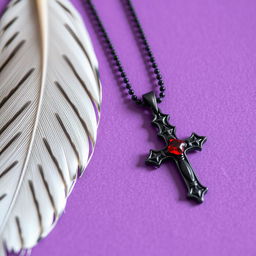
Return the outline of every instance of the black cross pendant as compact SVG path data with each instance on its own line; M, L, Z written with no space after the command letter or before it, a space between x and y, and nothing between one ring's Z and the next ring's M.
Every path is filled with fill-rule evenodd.
M184 140L177 139L175 132L175 126L173 126L168 122L169 118L169 115L164 114L158 109L156 98L154 92L150 92L143 95L144 102L150 107L153 113L153 119L152 123L158 127L159 131L158 135L164 139L166 144L165 148L161 150L150 150L150 153L145 163L152 165L159 168L164 160L170 159L174 160L178 168L187 187L188 191L188 197L195 200L201 204L204 200L204 196L207 192L208 188L204 186L200 183L189 162L186 153L193 150L202 150L202 146L206 140L206 137L198 135L194 133L188 138Z

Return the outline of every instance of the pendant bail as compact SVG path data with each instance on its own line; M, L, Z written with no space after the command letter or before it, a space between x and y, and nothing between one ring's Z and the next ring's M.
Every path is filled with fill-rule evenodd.
M158 113L159 112L157 102L155 93L152 91L150 92L149 92L145 94L142 96L144 101L146 105L150 107L154 113Z

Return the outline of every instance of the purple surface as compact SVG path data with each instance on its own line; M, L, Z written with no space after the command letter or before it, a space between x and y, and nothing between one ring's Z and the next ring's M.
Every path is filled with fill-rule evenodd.
M124 102L102 50L83 10L79 7L78 0L73 1L84 16L87 26L92 37L100 65L100 71L103 88L103 100L102 115L95 154L84 175L79 181L69 199L65 213L52 233L34 249L32 255L37 256L53 255L58 256L84 255L97 256L185 256L189 255L248 256L256 254L256 214L256 163L255 159L256 141L255 130L256 122L255 113L256 81L256 31L255 0L197 0L193 1L181 0L157 0L136 1L135 6L168 88L165 101L161 105L162 112L171 113L171 122L177 126L177 134L182 137L188 136L194 131L201 135L208 135L208 141L204 147L203 152L189 155L191 162L203 184L210 188L203 205L195 205L185 200L185 189L177 171L172 164L166 164L156 171L151 171L143 165L148 149L162 147L151 126L149 117ZM122 7L119 0L94 0L96 5L131 80L139 94L151 90L146 72L123 12Z

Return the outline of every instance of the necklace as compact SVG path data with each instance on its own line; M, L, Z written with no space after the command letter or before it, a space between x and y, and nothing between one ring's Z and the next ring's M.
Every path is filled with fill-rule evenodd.
M164 93L165 89L163 80L150 47L140 23L133 6L130 0L124 0L123 2L130 18L129 20L133 27L135 35L141 44L146 55L150 70L154 72L154 83L159 88L158 93L152 91L145 94L140 99L135 93L130 83L126 74L100 18L91 0L85 0L83 3L89 13L94 28L102 40L105 47L111 57L111 62L117 70L123 86L130 96L132 101L139 105L145 106L150 108L153 115L153 119L152 123L158 127L158 135L165 141L166 147L161 150L151 150L145 163L158 167L167 159L171 159L175 162L188 190L188 197L195 200L201 204L204 200L204 195L209 189L201 184L192 167L187 157L187 152L195 150L202 150L202 147L206 140L206 137L197 135L196 133L192 133L190 137L184 140L178 139L175 132L175 127L169 123L169 115L162 113L158 107L158 103L161 103L165 95Z

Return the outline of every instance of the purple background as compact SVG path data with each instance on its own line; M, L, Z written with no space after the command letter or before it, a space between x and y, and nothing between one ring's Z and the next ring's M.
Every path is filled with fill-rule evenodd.
M201 135L207 135L208 140L201 153L190 154L189 158L203 184L210 188L203 205L196 205L186 201L184 186L174 165L166 164L156 171L146 168L143 163L150 148L159 148L163 145L156 136L149 117L124 101L101 47L84 11L80 7L78 0L73 1L83 15L93 41L100 65L101 80L103 85L103 100L102 115L95 153L84 176L79 180L69 200L65 213L52 233L33 250L33 256L53 255L58 256L84 255L97 256L179 256L212 255L225 256L256 255L256 192L255 130L256 64L256 0L161 0L133 1L168 88L165 101L161 105L162 112L171 113L171 122L177 126L177 134L182 137L188 136L194 131ZM140 94L151 89L148 77L119 0L94 0L96 6L116 47L130 79Z

